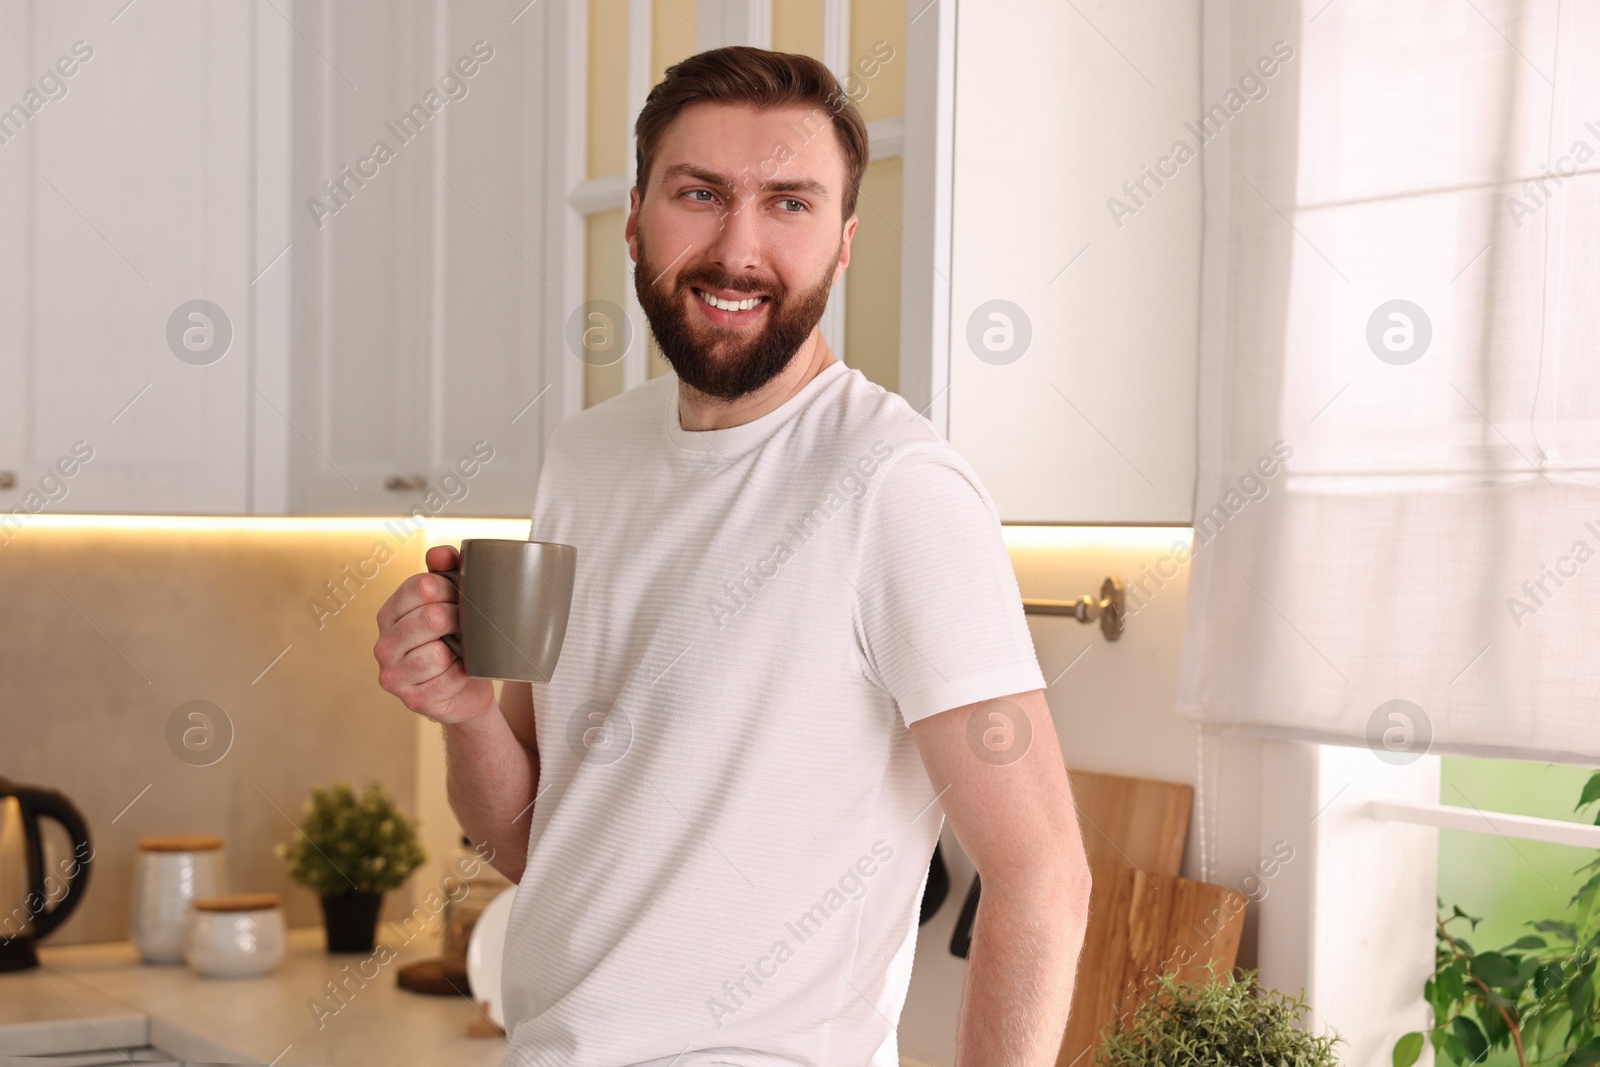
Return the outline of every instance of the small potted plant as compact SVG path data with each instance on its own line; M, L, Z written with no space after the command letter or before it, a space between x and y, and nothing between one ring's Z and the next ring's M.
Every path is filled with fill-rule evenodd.
M290 843L277 845L276 853L286 860L292 878L320 895L329 953L371 952L374 946L377 919L384 892L397 887L427 858L417 839L414 823L406 818L380 783L371 783L359 797L345 782L335 782L328 788L314 787L298 834Z
M1183 982L1170 973L1153 981L1139 1007L1118 1022L1107 1025L1095 1062L1104 1067L1339 1067L1333 1049L1338 1036L1311 1036L1297 1025L1307 1006L1304 1001L1258 985L1255 971L1245 971L1236 980L1232 974L1217 975L1212 965L1208 977Z

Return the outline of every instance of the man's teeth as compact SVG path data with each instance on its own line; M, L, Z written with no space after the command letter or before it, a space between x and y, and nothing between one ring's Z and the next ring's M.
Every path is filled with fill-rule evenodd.
M730 301L719 298L695 289L695 294L703 301L710 305L725 311L739 311L748 310L758 305L765 297L755 297L737 301Z

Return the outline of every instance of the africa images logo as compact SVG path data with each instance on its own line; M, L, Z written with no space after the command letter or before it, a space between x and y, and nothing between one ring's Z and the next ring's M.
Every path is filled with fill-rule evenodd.
M1175 179L1184 165L1197 158L1204 147L1223 132L1231 120L1251 102L1266 99L1270 90L1269 82L1283 67L1296 58L1296 51L1286 41L1278 40L1273 43L1270 53L1263 55L1237 79L1236 87L1230 87L1220 100L1203 113L1198 124L1186 121L1183 126L1195 138L1193 146L1185 139L1174 140L1169 153L1156 159L1153 170L1149 164L1142 164L1140 176L1126 180L1122 185L1122 198L1115 195L1107 198L1106 205L1110 220L1120 231L1126 219L1146 206L1167 180Z
M868 491L867 481L894 452L894 447L880 440L873 444L870 453L862 455L831 485L818 501L784 526L782 533L768 553L754 564L744 567L738 578L725 580L722 586L727 600L708 595L707 604L713 622L719 630L747 606L768 581L776 579L782 566L794 557L798 548L809 542L847 503L861 500Z
M448 104L466 99L471 89L470 83L495 56L494 48L482 39L472 45L471 53L462 55L438 80L438 88L427 88L421 99L395 119L384 123L384 128L396 139L393 147L383 137L374 140L368 153L356 159L354 169L347 163L341 165L337 174L321 184L326 199L310 196L305 202L317 229L323 229L327 218L338 214L352 202L371 180L376 179L385 167L398 157L398 149L416 140Z
M871 844L871 856L863 854L808 908L793 920L784 922L784 930L794 941L781 937L775 939L768 953L741 967L739 976L722 982L722 998L708 997L707 1004L712 1020L718 1029L752 1000L767 981L775 977L784 964L796 957L796 946L803 946L817 935L831 918L845 909L849 901L862 901L868 894L868 880L894 857L894 848L881 838Z

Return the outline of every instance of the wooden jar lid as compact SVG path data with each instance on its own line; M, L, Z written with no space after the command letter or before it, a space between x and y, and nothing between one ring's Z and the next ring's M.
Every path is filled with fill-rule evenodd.
M280 895L273 893L242 893L195 899L193 903L196 910L210 912L235 912L265 910L278 907L280 903Z
M138 840L138 850L149 852L190 852L211 851L223 848L224 842L223 837L206 835L177 835L171 836L145 837Z

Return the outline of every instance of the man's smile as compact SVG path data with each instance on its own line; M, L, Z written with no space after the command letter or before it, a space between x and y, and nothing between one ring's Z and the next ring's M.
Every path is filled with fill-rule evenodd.
M770 303L771 298L764 294L712 293L696 287L690 287L703 317L712 324L727 327L739 327L753 323L763 316L765 309Z

